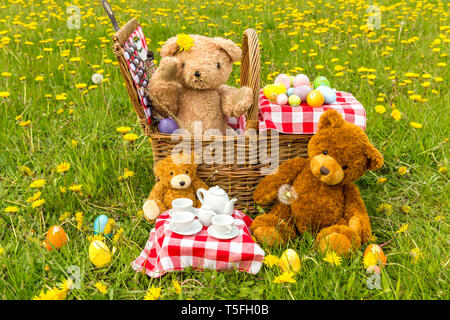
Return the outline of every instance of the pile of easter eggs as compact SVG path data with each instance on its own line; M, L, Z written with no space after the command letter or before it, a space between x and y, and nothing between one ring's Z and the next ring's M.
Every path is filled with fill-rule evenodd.
M336 94L335 90L331 89L329 81L324 76L319 76L314 80L312 84L307 76L303 74L300 74L296 76L289 76L285 74L279 74L276 78L273 84L266 85L263 89L263 92L266 98L272 101L276 101L277 105L284 105L288 104L293 107L297 107L302 103L306 103L311 107L320 107L324 104L333 104L336 100Z

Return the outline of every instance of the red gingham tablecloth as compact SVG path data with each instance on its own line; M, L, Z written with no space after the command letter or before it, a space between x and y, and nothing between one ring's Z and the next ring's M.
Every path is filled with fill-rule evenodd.
M301 103L299 107L292 107L288 105L281 106L273 102L266 98L261 89L260 93L259 132L271 129L275 130L281 133L294 134L312 134L316 133L320 116L328 109L333 109L337 111L343 116L345 120L358 126L365 130L366 124L366 112L362 104L358 101L350 93L339 91L336 92L337 99L335 103L316 108L312 108L305 103Z
M138 272L144 272L149 276L155 278L159 277L170 271L179 271L191 266L195 269L203 270L208 269L223 270L236 269L254 274L258 273L261 267L264 256L264 252L259 245L255 243L251 236L248 228L253 220L238 210L234 210L233 216L235 219L235 226L239 229L240 233L237 237L229 240L219 240L209 235L205 226L198 234L190 236L185 236L174 233L168 229L170 219L168 211L160 215L156 220L155 227L151 230L150 235L145 247L137 258L131 264L133 269Z

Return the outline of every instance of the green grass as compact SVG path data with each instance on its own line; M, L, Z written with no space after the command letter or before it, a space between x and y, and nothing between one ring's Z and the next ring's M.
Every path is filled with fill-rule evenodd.
M306 234L285 246L265 249L272 254L280 256L285 249L292 248L299 253L303 265L294 284L274 284L273 279L280 274L278 269L264 266L257 275L235 272L195 271L175 272L155 280L134 272L129 264L142 250L152 226L138 213L153 184L151 145L140 130L119 71L109 60L116 61L111 49L112 26L98 1L82 1L80 30L68 29L65 2L39 0L22 2L9 0L0 4L0 73L0 91L11 95L0 99L0 249L0 299L30 299L48 286L53 286L69 276L67 268L73 265L80 267L81 287L70 292L68 299L142 299L150 286L162 287L162 299L449 299L448 244L449 180L444 168L448 168L449 106L449 78L447 61L449 32L448 5L445 1L405 2L388 1L381 9L381 28L369 33L365 29L369 2L351 1L280 2L248 1L246 6L234 2L168 1L111 1L120 25L135 16L141 22L150 46L154 50L169 37L182 32L228 37L238 43L245 27L258 28L261 43L262 85L271 83L277 72L296 74L291 68L300 67L310 78L325 75L337 89L353 93L365 106L368 119L366 134L385 156L385 164L381 170L367 173L358 183L372 222L372 228L379 244L389 241L405 223L409 228L384 247L388 262L382 272L380 290L368 290L366 283L368 277L362 263L363 248L337 266L329 265L313 247L314 236ZM97 269L88 261L89 231L78 231L74 217L75 212L83 212L85 225L91 227L98 214L105 214L115 219L124 232L112 263L107 268ZM40 245L49 226L61 223L71 241L59 252L47 251ZM33 209L26 200L37 191L28 186L37 177L47 181L41 189L45 205ZM85 83L92 86L91 75L102 68L106 83L83 94L84 89L76 89L74 84ZM115 129L120 126L128 126L141 137L132 144L126 143ZM181 282L189 279L200 281L185 281L181 295L177 295L172 288L172 279ZM82 184L82 192L61 193L59 187L69 188L72 184ZM108 293L102 296L94 286L100 280L108 286ZM70 169L63 174L54 171L61 162L71 163ZM392 213L376 212L381 203L392 205ZM403 116L396 122L390 115L394 104ZM135 172L134 177L119 181L126 168ZM236 66L229 82L236 85L240 70ZM418 247L423 255L416 262L410 251ZM28 166L34 174L30 177L19 170L21 166ZM375 105L384 105L387 111L382 115L375 112ZM71 212L72 218L59 222L58 218L65 212ZM18 213L8 213L3 210L9 206L18 206ZM409 170L403 177L397 171L403 165ZM57 101L56 95L67 93L67 100ZM424 127L416 129L409 125L411 121L420 123ZM28 127L19 126L19 121L32 120ZM413 94L420 95L424 102L411 100ZM411 206L408 214L401 211L402 206ZM60 55L64 50L71 50L67 58ZM395 84L390 78L394 70L397 77ZM377 75L371 83L366 74ZM385 183L377 183L379 177L386 177ZM336 64L346 68L341 71L335 69ZM81 57L79 62L69 61L74 57ZM44 76L43 81L35 81L36 76ZM408 77L408 73L416 73L418 77ZM289 51L297 43L298 50ZM373 71L361 71L362 66ZM23 120L14 120L20 114Z

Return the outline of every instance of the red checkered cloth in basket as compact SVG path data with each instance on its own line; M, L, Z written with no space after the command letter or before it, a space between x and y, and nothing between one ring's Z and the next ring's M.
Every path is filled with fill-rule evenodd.
M144 272L149 276L155 278L159 277L170 271L179 271L189 267L200 270L209 269L221 270L236 269L254 274L260 270L264 256L264 252L259 245L254 242L248 228L253 220L238 210L235 210L233 216L235 219L235 226L239 229L240 233L237 237L229 240L219 240L209 235L205 226L197 235L187 236L179 235L169 230L168 227L170 221L168 211L159 216L144 248L140 254L131 264L133 269L138 272Z
M292 107L288 105L281 106L273 102L266 98L261 90L260 95L259 130L261 132L269 129L273 129L281 133L294 134L313 134L317 132L319 119L324 112L329 109L333 109L337 111L343 116L345 120L358 126L365 130L366 124L366 112L362 104L355 99L350 93L340 91L336 91L337 98L336 103L324 105L318 108L313 108L304 103L297 107Z

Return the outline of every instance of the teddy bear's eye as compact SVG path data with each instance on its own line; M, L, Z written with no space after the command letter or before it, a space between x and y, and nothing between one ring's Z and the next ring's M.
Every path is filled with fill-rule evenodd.
M343 166L342 167L343 171L344 170L348 169L348 167L349 166L345 165Z
M184 67L185 67L185 63L183 62L181 66Z
M170 172L170 175L173 175L173 172Z
M323 152L324 155L327 155L328 153L327 149L326 151L325 149Z
M221 66L220 63L217 63L217 67L219 70Z
M186 170L186 174L189 174L189 172L190 171Z

